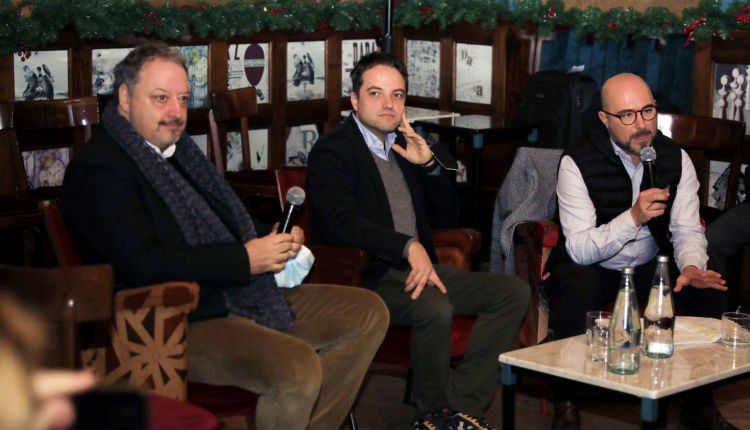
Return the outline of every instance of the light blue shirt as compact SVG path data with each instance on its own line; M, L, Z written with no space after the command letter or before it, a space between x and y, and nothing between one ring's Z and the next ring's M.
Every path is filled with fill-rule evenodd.
M352 116L364 138L366 145L373 154L382 159L388 161L388 155L396 139L396 132L391 132L386 135L385 142L381 141L374 133L361 123L355 112Z

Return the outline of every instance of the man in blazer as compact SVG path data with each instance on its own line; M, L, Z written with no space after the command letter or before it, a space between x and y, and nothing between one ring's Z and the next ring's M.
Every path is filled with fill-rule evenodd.
M457 194L446 172L434 158L424 139L410 127L404 113L408 77L404 66L393 56L377 52L362 58L351 73L353 87L351 101L355 112L338 128L318 141L309 154L307 184L311 213L311 236L313 243L351 245L366 249L375 259L364 279L365 286L372 289L385 300L394 323L411 326L411 351L415 398L419 415L415 429L491 428L481 419L496 390L498 354L507 349L522 320L529 298L528 286L514 276L489 273L469 273L438 264L429 229L454 227L458 219L459 203ZM464 358L450 378L450 331L453 315L474 315L478 317Z
M61 209L86 262L108 262L113 266L119 284L130 287L175 280L199 282L202 294L188 331L189 379L199 382L236 386L260 394L256 412L257 429L338 429L353 404L366 371L388 327L388 313L380 298L368 291L329 285L304 285L281 291L272 275L299 251L303 232L297 227L289 234L278 234L252 220L236 195L184 131L189 97L187 71L180 52L158 42L137 47L115 69L115 98L103 111L101 125L70 165L65 176Z

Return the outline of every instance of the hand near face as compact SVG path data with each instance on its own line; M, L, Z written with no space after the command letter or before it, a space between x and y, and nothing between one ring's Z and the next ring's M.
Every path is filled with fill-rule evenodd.
M403 133L406 141L406 150L398 145L393 145L391 149L413 164L422 165L428 163L433 157L431 150L423 137L414 131L409 123L405 111L402 115L401 125L399 125L398 130Z
M641 191L636 201L630 210L631 215L636 225L639 226L646 223L653 218L663 215L666 209L666 202L669 197L669 188L662 189L656 188Z
M406 280L405 292L412 292L411 299L416 300L419 296L425 287L435 286L441 293L446 294L447 290L438 276L435 271L431 261L425 249L419 242L415 240L410 245L408 251L408 260L412 270Z
M96 380L93 373L87 370L81 371L53 370L38 370L31 376L31 387L37 406L28 429L35 430L61 429L70 427L75 420L75 409L69 397L94 387Z
M683 268L682 272L677 278L674 291L676 293L682 290L683 287L688 286L701 289L708 288L716 289L722 291L727 291L728 288L725 285L726 281L721 278L721 274L711 270L701 270L691 264Z
M287 260L296 256L301 246L304 237L302 231L299 227L294 226L291 233L275 233L275 227L273 233L261 238L252 239L244 244L250 263L251 274L258 274L268 272L276 272L284 269Z

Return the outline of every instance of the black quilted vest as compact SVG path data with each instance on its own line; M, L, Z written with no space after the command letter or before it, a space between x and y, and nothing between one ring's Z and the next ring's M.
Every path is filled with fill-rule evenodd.
M632 206L632 187L630 178L620 158L616 155L606 128L594 126L588 139L583 145L573 147L565 151L564 155L569 155L575 162L581 173L596 211L596 227L608 223L614 218ZM673 251L669 238L669 216L677 191L677 186L681 177L681 153L679 145L658 131L652 143L658 157L654 166L654 171L656 186L662 188L669 186L670 194L665 214L656 219L653 219L646 224L659 247L659 254L671 255ZM649 187L644 171L644 179L641 184L641 192Z

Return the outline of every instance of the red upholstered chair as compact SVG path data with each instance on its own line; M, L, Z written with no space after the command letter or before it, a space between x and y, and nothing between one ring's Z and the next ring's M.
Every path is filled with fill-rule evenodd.
M171 282L148 287L121 290L115 293L115 318L110 330L111 341L103 347L84 349L84 363L95 368L108 383L123 383L129 386L181 400L187 400L210 411L220 417L242 415L251 423L257 401L257 395L235 387L188 383L186 379L187 369L187 343L185 335L187 328L187 314L197 306L199 288L197 284L182 282ZM77 266L83 263L79 253L70 237L57 204L48 200L39 204L59 266ZM140 334L138 340L128 337L128 332ZM143 348L154 348L142 354Z
M130 309L134 304L116 303L123 300L127 302L139 297L146 289L137 289L126 298L113 295L113 273L111 267L106 265L70 266L50 268L40 268L0 266L0 288L10 290L30 305L40 310L51 327L44 363L46 367L78 368L89 365L87 353L82 353L82 345L79 327L81 323L98 323L110 321L114 313L121 313L123 306ZM150 429L217 429L219 425L218 419L206 410L182 401L155 394L148 395ZM152 366L147 356L155 351L151 349L146 353L134 355L130 360L122 355L115 356L115 360L125 358L128 362L121 363L117 368L122 369L127 365L127 371L133 374ZM99 374L99 385L109 385L114 382L108 373L103 377ZM140 312L137 316L142 320L148 314ZM170 293L165 292L164 299L169 302ZM145 297L152 298L154 293L146 292ZM138 351L137 347L130 351Z
M331 283L356 286L362 286L362 271L367 267L369 257L366 252L356 247L330 246L315 246L310 248L316 257L316 261L305 282ZM471 255L479 251L481 244L481 235L477 230L463 228L432 232L438 258L441 264L452 264L463 270L470 270L471 262ZM406 326L391 325L375 358L375 362L399 365L407 368L411 368L410 347L410 328ZM465 353L469 337L475 318L466 316L454 317L451 335L451 358L460 358ZM306 168L284 168L276 170L279 200L283 207L287 190L293 186L306 187ZM309 232L309 219L307 205L303 205L296 223ZM405 402L409 399L411 392L411 372L410 370L405 397Z

